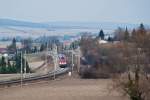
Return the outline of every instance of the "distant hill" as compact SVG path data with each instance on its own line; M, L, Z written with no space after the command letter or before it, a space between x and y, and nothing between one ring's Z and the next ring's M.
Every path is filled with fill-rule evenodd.
M130 29L135 28L139 26L138 24L123 23L107 22L69 22L65 21L67 22L63 21L53 22L37 23L29 22L25 21L21 21L9 19L0 19L0 27L4 27L2 26L9 27L11 26L16 27L22 27L35 28L39 28L54 29L79 29L88 28L86 29L90 28L89 29L93 28L100 29L109 30L113 30L119 27L124 27L122 28L128 27ZM150 25L146 25L144 26L149 27Z
M36 23L24 21L21 21L9 19L0 19L0 26L3 27L3 26L6 27L12 26L17 27L23 27L36 28L48 28L49 25L40 23Z
M109 34L113 33L115 29L119 28L117 27L121 27L123 28L128 27L128 29L132 29L137 27L140 25L138 24L133 24L123 23L105 22L68 22L66 21L50 22L37 23L33 22L23 21L8 19L0 19L0 39L10 38L15 37L19 37L24 38L31 37L36 38L44 36L56 36L73 35L77 35L81 33L87 33L98 34L99 30L102 29L104 30L104 33ZM145 25L145 26L150 28L150 25Z
M123 27L123 28L127 27L131 29L140 26L137 24L132 24L126 23L122 23L108 22L47 22L49 23L45 23L54 28L80 28L78 29L83 28L94 28L98 29L111 30L117 29L119 27Z

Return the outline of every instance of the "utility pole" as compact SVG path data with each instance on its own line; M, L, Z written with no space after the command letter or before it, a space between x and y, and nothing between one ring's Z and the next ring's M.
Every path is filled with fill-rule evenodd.
M47 41L47 45L46 54L46 63L47 67L46 68L46 72L48 72L48 43Z
M48 49L48 41L46 44L46 49L45 56L45 60L46 70L45 68L46 74L48 69L47 70L48 65L47 67L48 64L47 63L48 59L47 61Z
M25 49L24 60L24 79L26 76L26 66L27 60L26 57L27 59L26 55L26 51Z
M80 71L80 48L78 48L78 63L77 67L78 65L77 70L79 74Z
M73 57L73 47L72 49L72 66L71 70L73 74L74 61L73 60L74 60Z
M53 50L54 56L54 80L56 78L55 76L56 72L55 74L56 68L58 65L58 60L57 47L55 43L54 48L54 52Z
M22 86L23 76L23 72L22 59L22 50L21 53L21 88Z

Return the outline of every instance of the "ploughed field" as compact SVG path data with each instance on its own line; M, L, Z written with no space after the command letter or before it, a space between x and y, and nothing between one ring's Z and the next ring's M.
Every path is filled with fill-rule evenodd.
M20 86L11 87L3 88L0 89L0 96L1 100L129 100L125 97L124 97L118 92L108 88L112 84L110 79L88 79L70 78L68 76L66 77L60 78L55 80L47 81L42 81L38 83L31 84L25 85L21 88Z

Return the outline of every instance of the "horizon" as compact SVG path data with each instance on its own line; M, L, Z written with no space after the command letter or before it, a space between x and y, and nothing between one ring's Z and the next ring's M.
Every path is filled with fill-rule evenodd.
M8 18L0 18L0 20L9 20L13 21L26 22L32 23L43 24L57 23L67 23L71 24L69 23L77 24L81 23L82 24L86 24L86 23L90 24L94 24L107 23L120 24L125 24L134 25L138 25L142 24L150 26L150 23L146 23L140 22L134 23L124 22L120 22L106 21L71 21L65 20L67 21L63 20L65 21L61 20L53 21L55 20L53 20L42 22L28 20L22 19Z

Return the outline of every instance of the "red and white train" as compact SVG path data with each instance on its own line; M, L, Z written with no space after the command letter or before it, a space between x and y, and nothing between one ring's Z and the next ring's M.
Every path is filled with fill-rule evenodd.
M67 59L65 55L64 54L60 54L58 55L59 61L59 67L63 68L67 67Z

